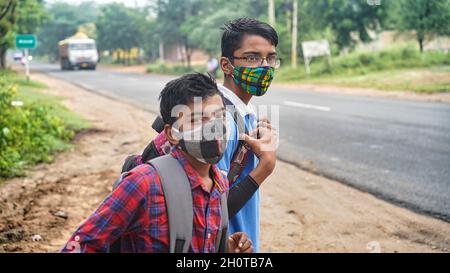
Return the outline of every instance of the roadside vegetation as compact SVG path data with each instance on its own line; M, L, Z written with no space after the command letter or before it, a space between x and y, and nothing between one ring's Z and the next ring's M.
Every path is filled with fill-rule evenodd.
M321 84L351 87L372 88L389 91L399 90L420 93L435 93L450 92L450 54L437 51L426 51L422 53L412 45L407 45L376 52L355 52L333 58L330 66L325 58L315 58L311 64L311 75L307 74L304 66L300 65L296 68L291 68L289 64L282 65L276 72L275 83ZM192 72L206 72L205 66L194 65L189 68L180 63L164 63L158 62L147 66L147 72L154 73L177 75ZM224 76L218 73L218 79Z
M0 70L0 179L24 175L27 167L44 162L52 162L55 152L68 150L71 146L70 142L73 138L76 132L89 126L87 122L69 110L60 103L61 98L51 96L41 93L47 87L40 82L28 81L22 76L10 70Z
M331 66L328 65L325 59L314 59L311 65L311 75L307 75L304 67L300 66L295 69L288 67L282 67L277 72L276 83L308 83L334 85L353 87L374 88L389 91L393 90L410 91L420 93L433 93L450 92L450 54L436 51L427 51L422 53L414 47L410 46L401 47L385 50L378 52L357 52L333 58Z

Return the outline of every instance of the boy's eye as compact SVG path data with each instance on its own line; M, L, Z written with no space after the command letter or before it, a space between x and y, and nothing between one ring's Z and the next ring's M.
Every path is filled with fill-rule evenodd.
M276 61L277 57L278 56L272 55L267 58L267 62L271 63Z
M259 59L259 57L257 56L247 56L247 61L252 62L257 62Z

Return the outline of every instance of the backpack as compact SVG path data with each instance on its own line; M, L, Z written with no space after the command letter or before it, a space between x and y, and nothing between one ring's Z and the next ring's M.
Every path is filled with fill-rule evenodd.
M160 177L166 203L169 221L169 251L172 253L184 253L188 251L192 237L192 232L193 214L190 184L184 170L177 160L169 154L161 156L152 140L140 156L143 159L137 160L140 155L131 155L127 157L122 168L122 175L114 184L113 189L117 186L126 174L135 167L139 165L138 160L152 165L157 171ZM227 177L230 183L233 184L241 174L247 163L250 148L243 140L239 140L239 143L230 163L230 168ZM227 204L227 194L221 195L222 221L216 241L216 250L219 252L226 252L227 248L228 213ZM235 105L225 97L224 102L231 114L238 128L238 133L244 133L249 134L244 121L238 113ZM159 115L152 124L152 128L160 134L164 128L164 122ZM110 252L120 252L121 243L119 239L110 246Z
M156 170L160 178L166 204L169 224L169 253L188 253L192 238L193 220L193 209L191 187L187 176L181 164L170 154L152 159L146 163L152 165ZM223 253L227 251L228 212L227 203L227 194L221 194L221 223L216 240L215 245L216 251ZM120 238L110 245L110 252L120 252L121 244ZM115 184L115 188L121 180L126 174L125 172Z

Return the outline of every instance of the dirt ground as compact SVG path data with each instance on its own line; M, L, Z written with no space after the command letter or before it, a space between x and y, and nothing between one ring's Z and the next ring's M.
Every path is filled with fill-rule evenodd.
M89 216L109 192L112 184L117 177L122 161L127 154L139 152L154 135L148 123L154 118L153 114L126 104L91 93L69 84L37 73L33 78L48 85L47 93L65 97L64 104L90 121L94 128L81 132L74 141L74 150L57 155L54 163L38 165L32 169L27 177L8 180L0 183L0 252L54 252L59 250L81 222ZM262 186L261 251L266 252L450 252L450 224L402 209L339 183L303 171L290 164L278 162L275 172Z

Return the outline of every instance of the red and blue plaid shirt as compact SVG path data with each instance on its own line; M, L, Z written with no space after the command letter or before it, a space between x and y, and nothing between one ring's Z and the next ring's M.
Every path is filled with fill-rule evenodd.
M168 217L166 209L164 195L159 177L155 168L148 164L142 164L129 172L111 194L107 197L96 211L77 230L60 252L107 252L110 245L118 239L121 240L121 252L169 252L169 236ZM182 164L191 184L194 214L193 225L193 235L189 252L202 253L216 252L215 243L221 220L221 212L220 197L228 188L228 182L215 165L211 166L214 182L211 191L206 188L197 172L189 163L181 151L175 148L170 153Z

